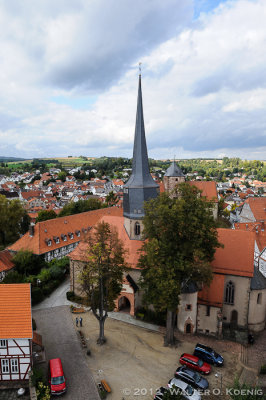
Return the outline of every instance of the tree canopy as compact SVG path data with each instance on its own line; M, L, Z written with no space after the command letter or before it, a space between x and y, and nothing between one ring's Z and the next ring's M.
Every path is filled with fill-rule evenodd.
M92 198L91 199L85 200L80 200L76 202L71 202L65 205L59 214L58 217L66 216L76 214L93 210L99 209L103 207L103 203L100 200Z
M38 222L45 221L51 219L53 219L57 217L57 215L54 210L41 210L40 212L39 210L38 217L36 219L36 223Z
M81 274L80 279L84 291L87 295L88 301L94 315L98 320L100 329L98 343L102 345L105 341L104 332L104 324L109 311L113 310L115 305L114 301L120 293L122 288L123 273L126 268L124 257L125 253L122 241L120 240L116 229L104 221L95 226L94 232L88 238L88 244L87 257L88 261Z
M186 183L178 185L178 198L172 198L168 193L163 193L145 204L144 234L147 239L144 243L138 265L142 268L142 286L145 292L144 299L146 303L153 304L156 309L161 310L167 309L167 332L166 343L170 344L175 340L173 335L175 315L179 302L179 295L187 283L191 281L209 284L212 278L212 272L210 262L214 259L215 250L219 245L215 223L212 212L212 204L206 201L206 199L199 196L200 192L197 188Z
M0 194L0 246L5 246L16 241L19 238L20 234L24 234L28 230L29 224L29 218L26 211L23 207L20 201L16 199L14 200L9 200L4 196Z

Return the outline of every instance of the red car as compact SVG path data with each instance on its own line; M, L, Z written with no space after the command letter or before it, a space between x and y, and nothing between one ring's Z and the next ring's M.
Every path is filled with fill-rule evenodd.
M196 356L185 353L183 353L180 358L179 362L184 365L185 365L190 368L199 372L207 375L208 374L211 372L211 366L207 363L204 362Z

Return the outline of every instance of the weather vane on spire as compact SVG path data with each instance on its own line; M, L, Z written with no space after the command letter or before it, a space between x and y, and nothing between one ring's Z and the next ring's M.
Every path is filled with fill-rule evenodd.
M141 75L141 64L143 63L139 62L139 75Z

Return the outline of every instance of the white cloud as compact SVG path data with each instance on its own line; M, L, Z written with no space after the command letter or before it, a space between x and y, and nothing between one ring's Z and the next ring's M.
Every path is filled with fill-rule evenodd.
M137 89L137 61L143 61L143 91L146 134L150 156L168 158L175 154L177 158L199 156L214 157L220 154L237 155L243 158L265 158L266 133L266 118L264 110L266 103L266 27L266 4L264 0L250 1L244 0L226 1L207 13L202 12L199 19L192 21L192 0L138 1L132 8L132 1L104 0L80 1L41 1L25 0L22 7L16 7L17 2L11 1L0 7L1 32L0 37L0 133L1 139L0 155L47 156L76 154L101 155L132 155ZM88 99L88 108L71 106L71 99L79 100ZM66 104L55 103L58 96L66 99Z

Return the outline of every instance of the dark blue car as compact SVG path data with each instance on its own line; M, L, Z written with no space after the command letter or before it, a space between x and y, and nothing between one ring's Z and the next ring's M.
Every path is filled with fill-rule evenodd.
M212 364L218 366L223 366L224 362L224 360L222 356L215 352L212 348L198 343L195 347L194 354L194 355L198 357L204 361L210 364Z

